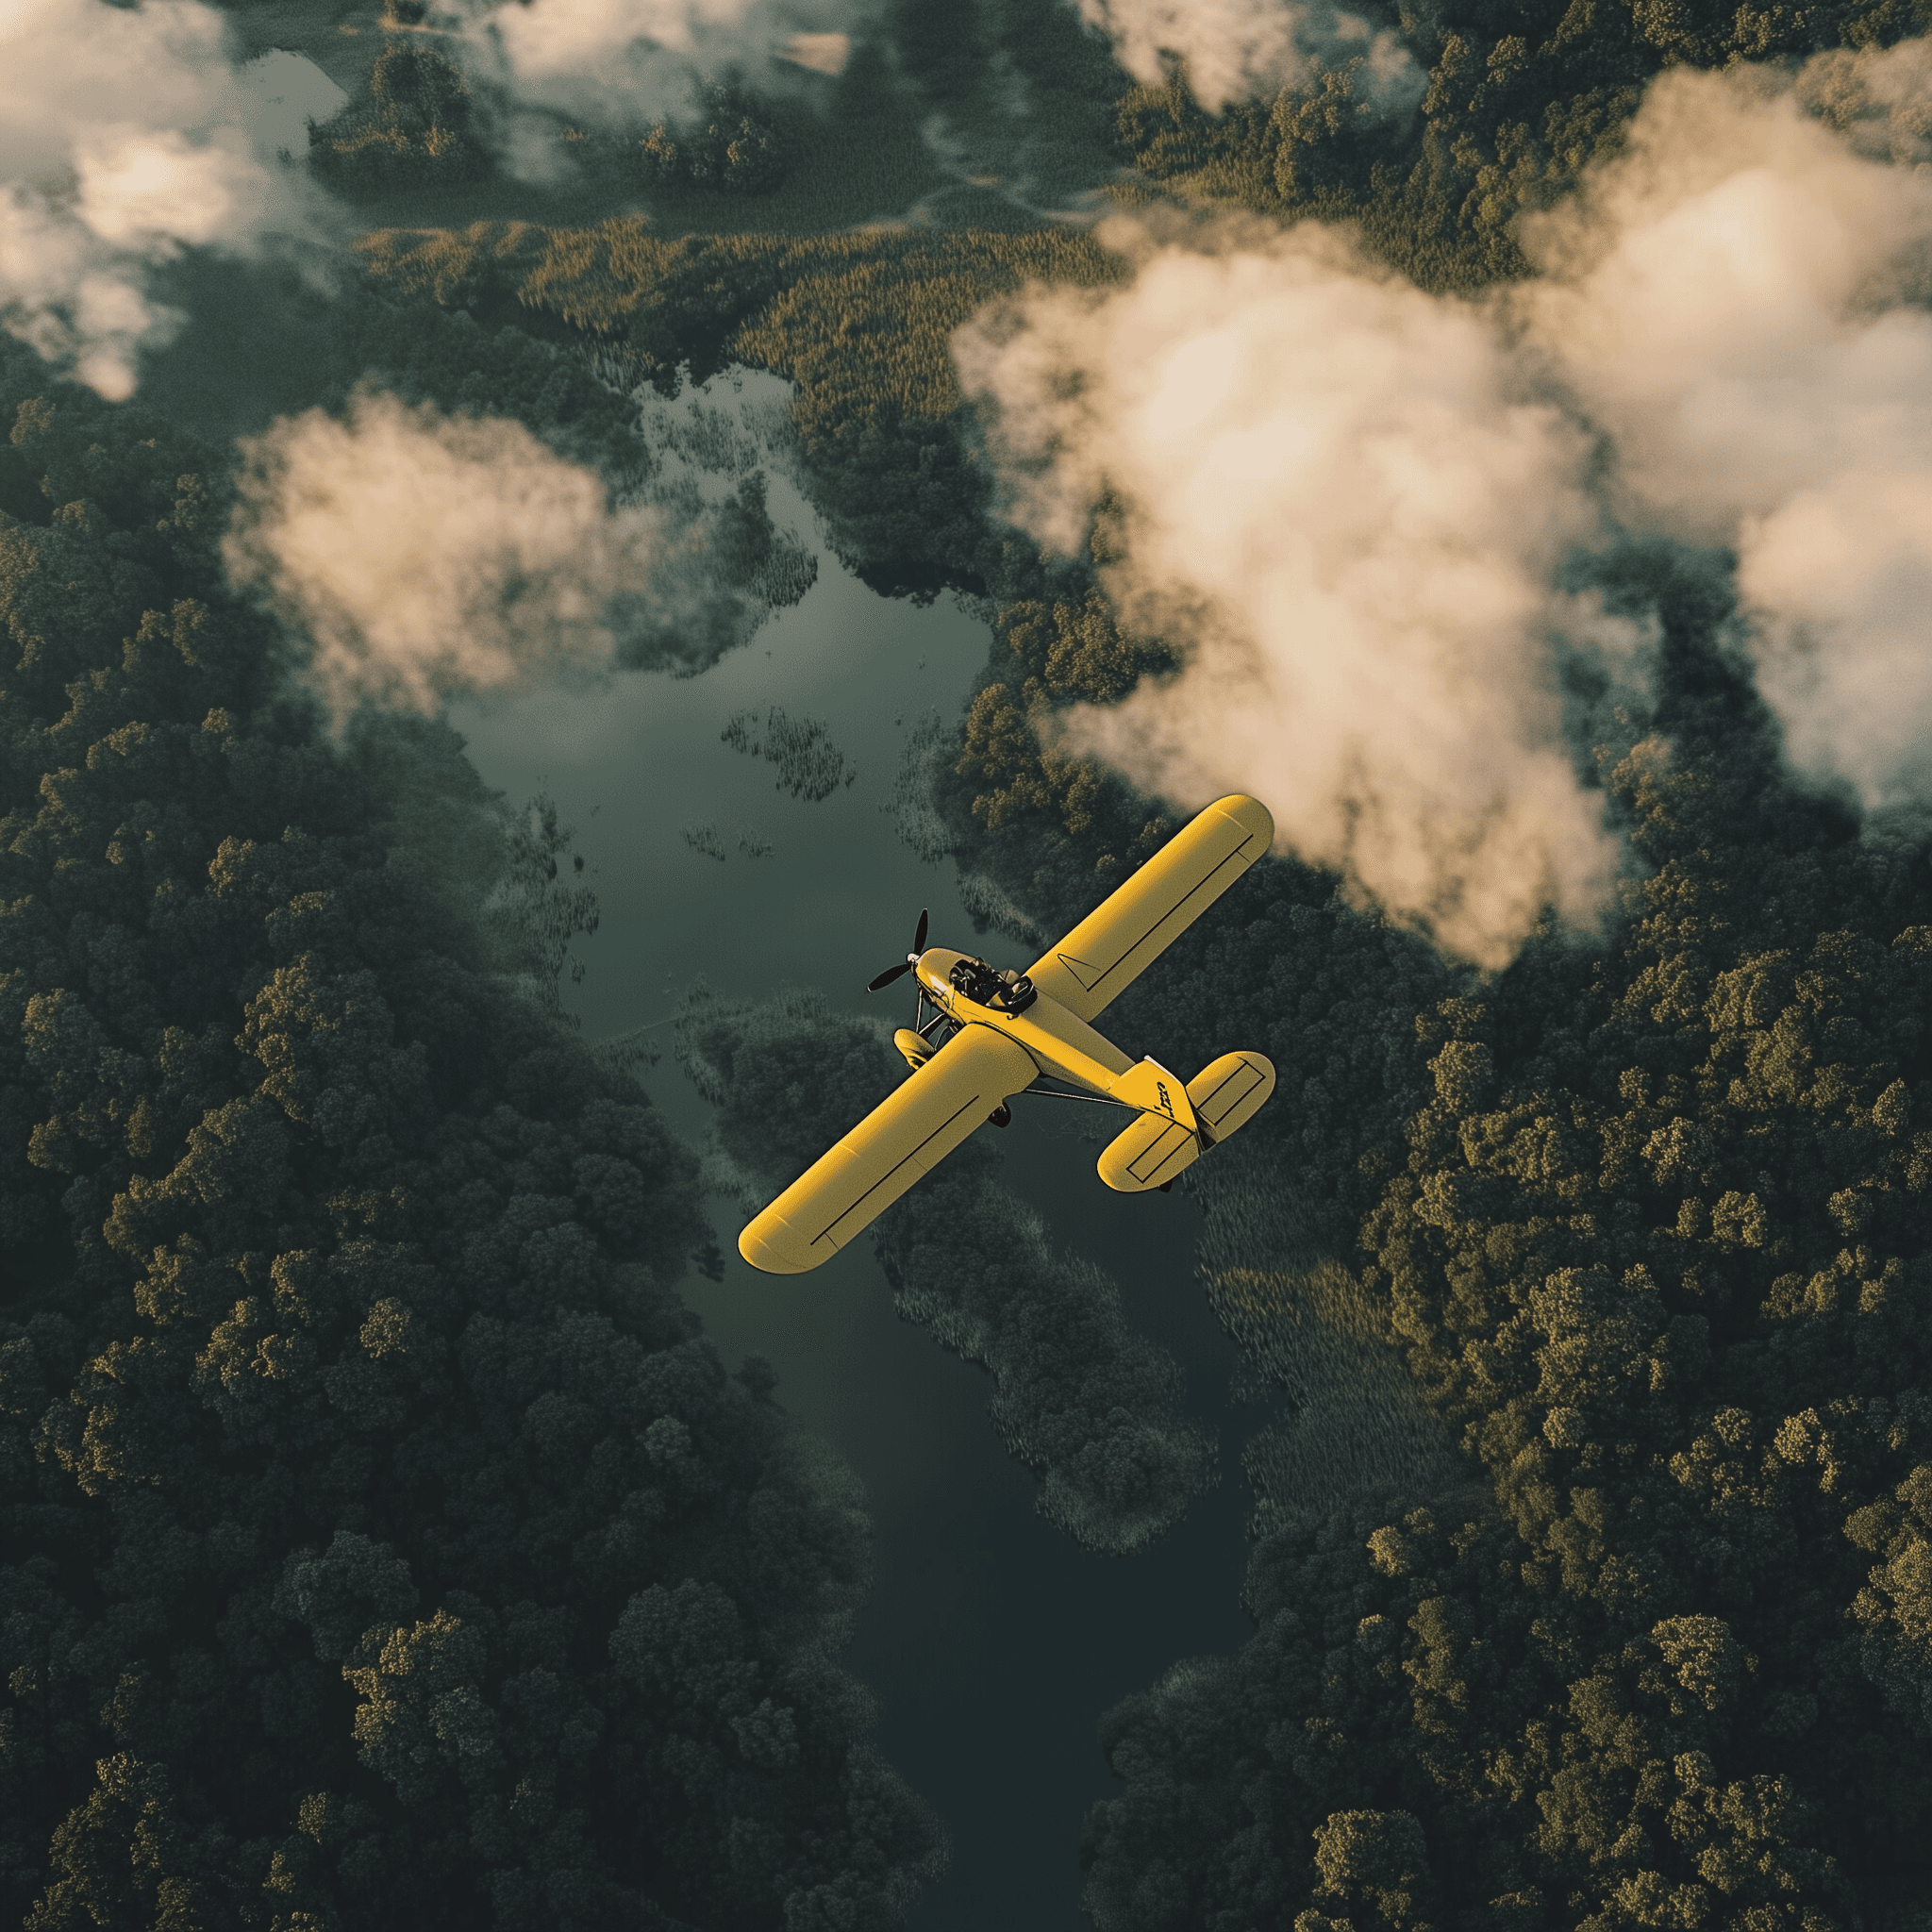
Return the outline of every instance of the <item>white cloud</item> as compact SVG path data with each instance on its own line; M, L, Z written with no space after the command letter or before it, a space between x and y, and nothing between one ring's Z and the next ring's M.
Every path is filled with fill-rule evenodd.
M1669 73L1646 95L1623 155L1523 232L1541 275L1480 305L1429 296L1367 264L1332 232L1222 225L1166 233L1119 224L1100 231L1133 258L1132 279L1097 294L1033 291L1002 319L980 319L955 342L965 383L985 406L1016 518L1052 544L1073 550L1104 490L1124 503L1125 552L1104 579L1126 619L1184 647L1184 669L1110 709L1075 710L1060 728L1147 787L1190 806L1234 788L1267 799L1285 841L1464 956L1492 965L1509 958L1545 901L1578 925L1603 902L1616 853L1560 740L1557 673L1566 652L1585 652L1625 681L1641 675L1642 637L1559 591L1577 554L1632 530L1731 549L1758 680L1801 773L1852 786L1868 805L1932 801L1932 49L1918 42L1881 55L1830 55L1796 75Z
M258 591L314 640L309 676L340 718L366 699L431 710L446 692L499 689L550 668L608 665L616 641L617 606L647 594L664 532L649 508L611 509L597 475L557 456L520 424L500 418L444 417L430 408L409 408L389 394L364 392L354 398L346 421L312 408L243 443L240 506L223 550L237 587Z
M542 81L590 75L641 44L679 55L695 55L706 36L739 29L752 10L756 0L532 0L532 5L511 4L495 8L489 18L503 45L512 72L523 81Z
M1175 680L1142 686L1121 707L1075 710L1065 730L1150 788L1191 807L1237 788L1266 799L1290 847L1341 870L1394 914L1426 926L1451 950L1493 965L1507 958L1547 899L1575 922L1590 920L1615 868L1615 851L1563 748L1550 639L1557 630L1625 649L1628 636L1552 589L1558 564L1599 525L1586 485L1590 440L1564 412L1528 393L1489 316L1375 272L1332 232L1203 230L1165 240L1116 224L1102 235L1140 258L1132 283L1100 294L1036 293L1015 337L968 330L956 345L967 389L991 402L1021 521L1064 549L1079 541L1090 506L1109 487L1125 506L1126 554L1107 583L1131 622L1188 642L1188 663Z
M187 244L244 245L270 226L296 224L303 202L251 133L251 101L225 55L223 17L197 0L151 0L137 9L92 0L13 0L0 14L0 323L109 398L125 397L135 387L139 349L166 340L181 320L150 293L150 270Z
M833 77L840 75L849 62L853 38L846 32L792 32L780 44L777 57L798 66Z
M1362 97L1391 111L1405 110L1421 99L1426 78L1393 35L1323 0L1298 5L1295 0L1079 0L1082 18L1109 36L1117 61L1145 86L1158 85L1165 76L1164 56L1181 58L1191 91L1206 110L1217 114L1232 102L1269 98L1306 78L1317 59L1332 68L1359 58L1363 63Z
M850 33L866 15L862 0L818 0L804 8L786 0L505 0L474 12L465 30L474 58L486 65L518 106L629 127L642 120L689 114L702 83L743 75L762 91L807 85L802 69L836 76L850 58ZM513 125L508 134L511 166L526 149L525 172L544 167L545 141Z
M1826 57L1791 87L1762 75L1672 73L1652 86L1624 158L1601 171L1569 206L1525 225L1525 241L1546 272L1520 299L1531 337L1615 448L1617 509L1635 527L1734 549L1763 693L1784 722L1793 761L1807 774L1849 782L1869 806L1925 796L1932 724L1932 314L1926 311L1925 262L1932 258L1932 172L1919 161L1932 101L1932 61L1923 42L1877 55Z
M1867 806L1932 802L1932 474L1845 472L1822 488L1795 491L1770 515L1746 520L1740 529L1739 587L1756 621L1753 637L1759 690L1784 723L1790 755L1800 771L1848 781Z
M223 546L231 581L260 598L312 642L306 675L340 720L364 702L431 710L451 694L496 690L574 672L663 668L688 675L748 640L775 610L798 602L816 578L815 557L768 517L761 460L778 455L769 398L738 399L736 408L688 397L677 410L651 397L639 424L646 444L636 500L612 502L595 472L560 457L513 419L456 416L367 389L353 395L344 419L312 408L242 442L238 504Z

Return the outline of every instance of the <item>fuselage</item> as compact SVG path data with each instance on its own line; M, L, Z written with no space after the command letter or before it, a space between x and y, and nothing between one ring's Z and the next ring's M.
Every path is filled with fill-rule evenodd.
M1092 1026L1048 995L1039 993L1024 1012L1013 1013L970 999L952 985L950 976L955 964L974 957L953 949L930 948L917 961L914 974L926 999L958 1024L983 1024L1009 1037L1031 1056L1042 1073L1100 1095L1109 1095L1117 1082L1137 1064Z

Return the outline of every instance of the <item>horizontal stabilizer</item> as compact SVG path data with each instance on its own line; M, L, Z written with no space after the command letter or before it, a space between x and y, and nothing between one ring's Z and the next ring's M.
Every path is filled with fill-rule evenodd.
M1187 1084L1189 1099L1210 1144L1228 1137L1250 1120L1274 1091L1276 1071L1266 1056L1243 1050L1220 1057Z
M1143 1191L1164 1186L1193 1163L1202 1150L1198 1136L1187 1126L1159 1113L1142 1113L1101 1153L1097 1165L1100 1176L1110 1189L1125 1192Z
M1166 1186L1196 1160L1204 1150L1236 1131L1256 1114L1274 1091L1276 1075L1271 1060L1256 1052L1235 1052L1216 1059L1178 1093L1158 1064L1145 1060L1115 1085L1113 1095L1147 1108L1103 1152L1096 1166L1103 1181L1117 1191L1143 1191Z

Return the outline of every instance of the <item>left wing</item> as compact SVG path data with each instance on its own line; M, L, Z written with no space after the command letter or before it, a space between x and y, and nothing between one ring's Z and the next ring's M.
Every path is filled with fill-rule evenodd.
M835 1254L973 1133L999 1105L1035 1081L1041 1069L1023 1046L985 1024L967 1024L742 1229L738 1245L744 1259L766 1273L797 1274L815 1268Z
M1236 793L1209 805L1027 972L1036 987L1090 1022L1271 847L1274 836L1273 817L1257 800Z

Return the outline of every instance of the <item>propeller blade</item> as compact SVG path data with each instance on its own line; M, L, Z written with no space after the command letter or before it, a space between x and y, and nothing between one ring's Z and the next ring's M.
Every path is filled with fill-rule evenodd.
M913 962L909 959L901 962L876 975L869 984L868 991L879 991L911 970Z
M925 948L928 926L928 914L926 909L923 908L919 917L912 950L916 954L923 953Z

